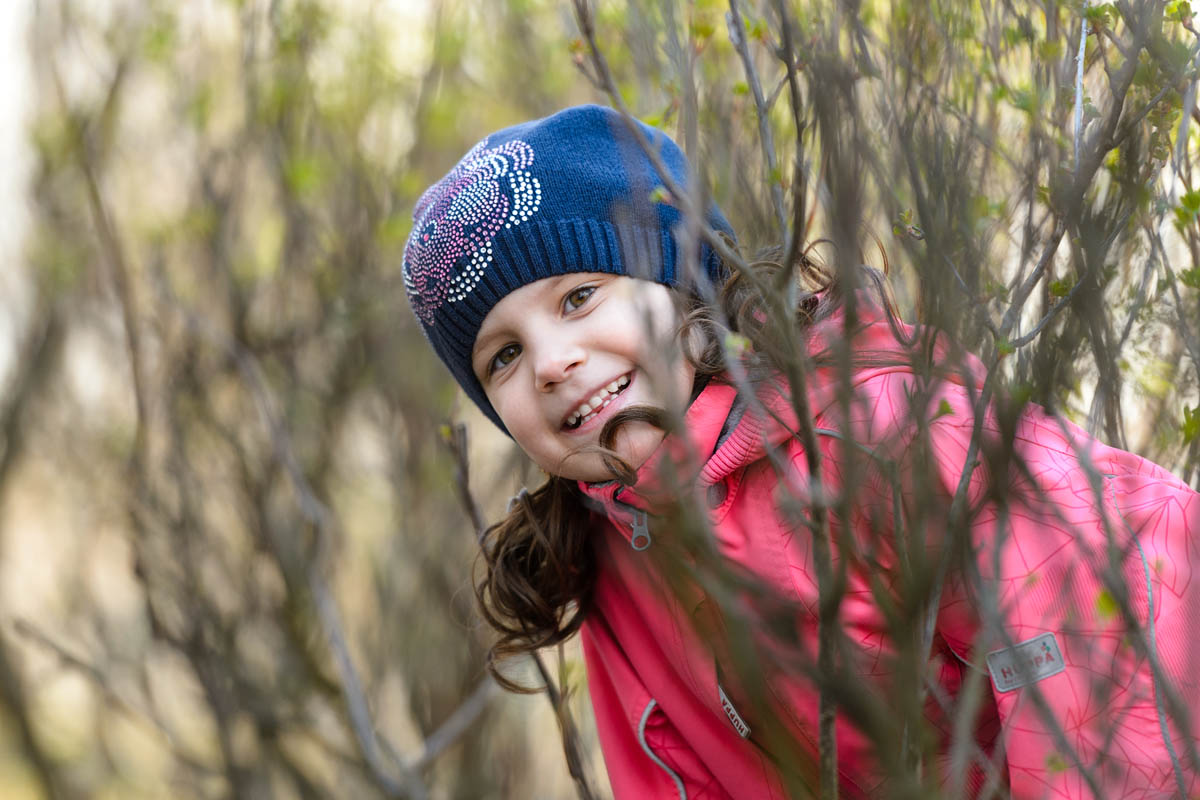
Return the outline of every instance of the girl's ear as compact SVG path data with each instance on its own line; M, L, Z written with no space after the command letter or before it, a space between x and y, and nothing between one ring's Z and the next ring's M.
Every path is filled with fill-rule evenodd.
M694 365L698 364L703 360L704 354L707 349L706 335L702 325L696 324L689 324L682 319L679 334L679 344L684 358Z
M715 341L714 327L711 323L712 313L702 299L673 289L675 304L679 346L683 357L699 370L710 374L712 367L709 363L720 350L720 342Z

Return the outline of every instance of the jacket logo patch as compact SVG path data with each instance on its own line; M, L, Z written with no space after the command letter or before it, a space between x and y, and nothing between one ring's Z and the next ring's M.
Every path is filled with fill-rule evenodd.
M727 696L722 687L718 683L718 691L722 707L730 721L740 737L744 739L750 735L750 728L737 711Z
M1012 646L991 652L986 657L989 671L997 691L1008 692L1063 672L1065 667L1059 646L1053 633L1048 632Z

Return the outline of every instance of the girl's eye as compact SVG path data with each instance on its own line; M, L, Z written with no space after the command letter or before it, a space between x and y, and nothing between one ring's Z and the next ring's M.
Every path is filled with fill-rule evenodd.
M489 375L499 369L511 363L519 354L521 349L519 345L515 344L508 344L498 351L490 363L488 371Z
M577 288L568 293L564 299L564 305L567 310L574 310L584 305L597 288L593 286L586 286Z

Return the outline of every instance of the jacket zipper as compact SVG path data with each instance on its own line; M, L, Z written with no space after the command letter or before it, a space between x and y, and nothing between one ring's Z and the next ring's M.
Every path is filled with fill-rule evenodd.
M611 495L612 506L628 511L631 516L631 527L630 545L634 551L643 551L649 548L652 542L649 528L647 512L631 504L619 499L619 495L625 487L621 486ZM614 524L620 527L623 523L619 522L613 507L608 506L603 500L594 500L584 494L584 505L604 515Z
M648 525L647 514L644 510L635 507L631 507L633 517L632 520L632 527L631 546L636 551L643 551L649 548L651 544L651 538Z
M683 782L679 775L674 771L652 751L645 738L645 728L653 710L657 705L657 701L652 698L644 709L638 728L638 739L642 748L649 758L669 775L674 783L681 800L687 800L687 793Z

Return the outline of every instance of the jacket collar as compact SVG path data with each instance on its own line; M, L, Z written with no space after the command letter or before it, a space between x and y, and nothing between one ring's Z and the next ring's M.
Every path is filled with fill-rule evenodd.
M638 471L635 486L625 486L614 480L598 484L578 483L586 504L617 522L629 523L632 508L654 514L666 509L678 487L707 488L766 455L770 449L782 445L794 436L799 424L787 382L781 376L761 385L732 431L722 438L722 430L738 395L737 387L725 382L711 381L685 412L682 429L668 436ZM878 365L855 370L854 384L888 371L910 371L911 348L899 342L886 320L885 312L873 301L859 302L859 324L852 333L845 330L841 310L811 327L806 344L810 353L828 352L832 342L845 340L854 351L877 355ZM810 412L814 419L836 402L839 384L834 367L821 367L809 373L806 387ZM945 348L939 336L934 353L945 359ZM915 330L901 323L899 330L912 337Z

